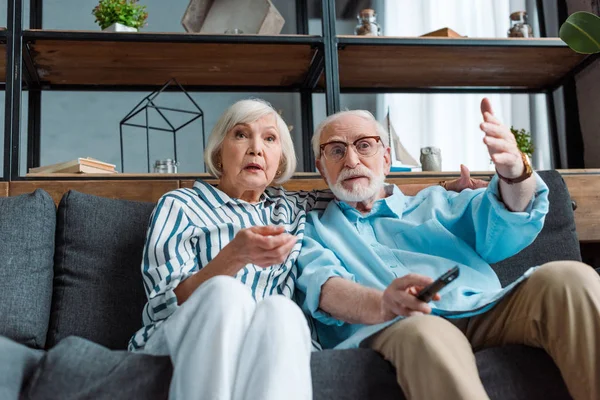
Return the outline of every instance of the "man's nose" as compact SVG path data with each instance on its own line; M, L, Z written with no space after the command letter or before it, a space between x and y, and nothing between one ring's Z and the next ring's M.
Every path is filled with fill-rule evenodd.
M344 166L350 168L354 168L359 164L360 160L359 156L354 147L355 146L348 146L346 150L346 155L344 161Z

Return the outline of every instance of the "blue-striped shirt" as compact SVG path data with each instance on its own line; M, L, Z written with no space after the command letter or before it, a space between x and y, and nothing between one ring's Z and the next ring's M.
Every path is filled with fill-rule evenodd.
M250 288L256 301L270 295L279 294L293 298L297 274L296 261L301 247L305 224L306 212L312 209L324 209L332 196L329 191L292 192L279 188L267 188L256 204L233 198L216 188L198 179L192 188L177 189L162 196L151 215L141 267L144 287L148 300L143 311L143 327L130 339L129 350L141 349L155 330L179 308L174 290L178 284L198 271L211 261L223 247L231 241L239 230L255 226L280 225L285 227L286 232L298 236L298 241L284 263L264 268L249 264L240 270L235 277Z

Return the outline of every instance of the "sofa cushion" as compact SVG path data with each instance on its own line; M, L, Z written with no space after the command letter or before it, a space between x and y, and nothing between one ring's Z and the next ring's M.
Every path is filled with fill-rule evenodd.
M547 354L542 350L520 345L513 345L486 349L476 353L476 360L480 377L491 400L532 400L536 399L555 400L563 400L570 399L559 371ZM352 349L350 350L326 350L312 354L311 365L314 400L326 400L330 399L351 400L373 399L382 400L401 400L405 398L396 381L395 369L372 349ZM435 385L435 377L423 378L430 379Z
M103 198L74 191L70 191L63 196L58 209L53 300L48 337L48 347L53 346L63 338L73 335L82 337L112 349L125 349L132 334L142 326L142 309L146 300L140 270L144 242L148 221L155 204Z
M166 356L153 356L139 353L111 350L79 337L68 337L53 348L43 357L34 375L28 383L21 398L46 400L79 399L109 400L122 399L133 400L138 399L143 400L150 399L167 400L172 371L171 360Z
M542 230L534 242L529 246L516 255L497 263L492 266L496 272L503 286L513 281L523 274L529 267L543 264L547 262L559 260L570 260L581 261L581 255L577 236L571 199L565 183L560 174L554 170L540 171L539 174L549 187L549 211Z
M54 235L56 223L56 208L50 194L38 188L34 193L12 197L0 198L0 302L0 334L33 348L41 348L45 346L52 292L52 287L54 244Z

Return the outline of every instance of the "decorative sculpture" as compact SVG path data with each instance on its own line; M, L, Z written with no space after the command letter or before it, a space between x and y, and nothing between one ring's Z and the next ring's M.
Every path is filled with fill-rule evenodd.
M422 171L441 171L441 151L439 148L430 146L421 148L420 161L422 165Z

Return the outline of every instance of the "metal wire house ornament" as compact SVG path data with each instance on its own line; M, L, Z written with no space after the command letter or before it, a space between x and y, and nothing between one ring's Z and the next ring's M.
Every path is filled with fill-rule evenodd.
M201 124L202 147L206 143L203 111L176 79L172 78L159 89L146 96L121 120L119 125L120 137L121 167L121 172L125 172L124 161L123 127L127 126L146 129L146 148L147 168L148 174L151 168L150 157L150 130L167 132L171 132L173 136L173 160L177 163L177 132L200 118ZM159 106L156 103L157 98L166 91L170 92L175 91L183 93L188 98L189 102L192 106L190 110ZM166 111L187 114L191 117L178 126L167 118ZM167 128L150 124L149 112L156 112L160 119L166 123ZM144 124L133 122L134 118L141 114L144 120Z

